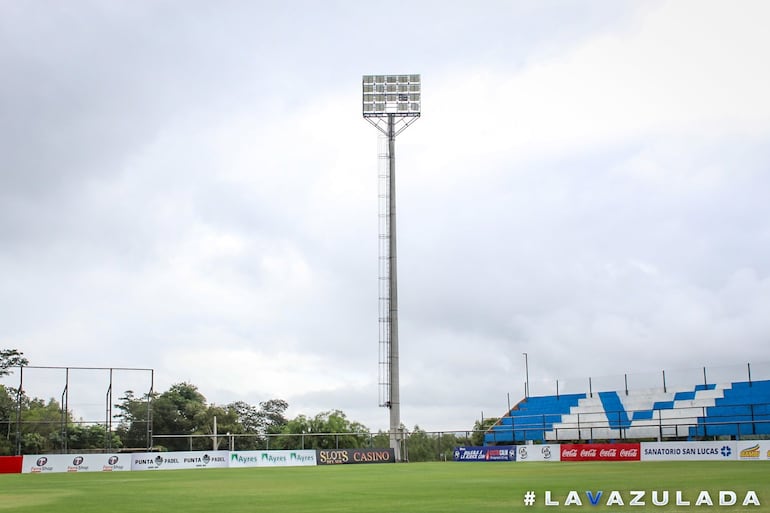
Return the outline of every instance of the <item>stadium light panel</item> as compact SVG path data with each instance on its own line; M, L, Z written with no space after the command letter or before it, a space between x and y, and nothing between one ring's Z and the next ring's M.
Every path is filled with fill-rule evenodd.
M395 114L402 117L419 117L421 109L420 93L421 89L421 77L418 73L408 75L364 75L362 82L362 110L364 117L385 117L389 114Z

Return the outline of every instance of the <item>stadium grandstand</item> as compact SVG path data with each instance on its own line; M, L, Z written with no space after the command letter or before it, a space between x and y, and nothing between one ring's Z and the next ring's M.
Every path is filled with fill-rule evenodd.
M672 389L667 387L632 390L620 390L525 397L502 416L484 435L484 445L491 445L608 440L690 440L767 438L770 434L770 380L748 380L719 383L701 383Z

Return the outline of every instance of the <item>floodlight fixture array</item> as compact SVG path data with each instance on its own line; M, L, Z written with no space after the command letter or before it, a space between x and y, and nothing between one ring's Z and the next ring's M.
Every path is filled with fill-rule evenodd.
M363 117L387 136L391 135L388 130L386 120L390 118L396 122L392 136L397 136L407 127L420 117L421 109L421 76L417 74L404 74L400 75L364 75L362 82L362 105Z

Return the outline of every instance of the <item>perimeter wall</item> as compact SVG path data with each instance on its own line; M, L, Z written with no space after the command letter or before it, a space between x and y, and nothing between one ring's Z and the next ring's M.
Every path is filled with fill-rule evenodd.
M392 449L334 449L330 450L230 451L153 452L124 454L42 455L8 456L0 457L0 473L60 473L169 470L184 469L305 466L325 465L395 463L395 456ZM770 461L770 440L747 441L662 442L603 444L536 444L487 447L455 447L453 461L480 462L614 461Z

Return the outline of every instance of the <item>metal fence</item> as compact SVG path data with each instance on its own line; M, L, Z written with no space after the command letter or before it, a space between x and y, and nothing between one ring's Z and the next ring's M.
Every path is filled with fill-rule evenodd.
M159 451L166 450L171 446L175 450L294 450L317 449L352 449L363 448L386 449L390 447L389 434L384 432L370 433L311 433L256 435L250 434L192 435L153 435L153 450ZM414 432L404 430L399 437L401 441L401 453L405 461L452 461L452 453L457 446L482 445L485 431L445 431L427 432L419 430Z
M75 368L59 367L27 367L14 376L5 376L0 383L17 391L31 391L39 396L59 398L61 411L55 427L47 420L48 431L55 431L60 438L57 450L63 453L71 452L68 446L70 426L102 425L104 429L104 451L116 451L111 444L113 429L113 390L138 389L153 393L154 371L150 369ZM620 393L642 389L668 391L691 387L699 384L770 380L770 363L734 365L571 379L541 379L525 384L525 390L541 396L577 393L585 393L590 397L600 391L616 391ZM313 433L256 435L228 434L217 435L153 434L151 416L146 421L146 446L120 449L131 451L163 448L170 444L183 449L209 449L213 447L235 450L252 450L322 448L388 448L388 433ZM557 440L636 439L644 438L669 439L688 436L690 427L698 428L697 435L702 438L720 437L720 426L735 422L703 421L705 410L692 413L691 418L674 422L658 417L645 433L612 429L612 411L602 421L579 416L574 425L561 426L553 437ZM414 461L450 460L454 446L482 445L485 432L463 431L404 432L401 437L403 458ZM17 454L20 449L20 433L45 425L18 415L22 397L17 394L10 414L0 420L0 442L4 439L12 444ZM741 438L764 436L767 426L761 420L740 422L736 428ZM72 398L88 397L93 394L93 415L73 422L67 422L78 405ZM100 375L101 385L96 389L82 385L75 379L78 373ZM542 432L545 418L532 418L530 423ZM126 374L136 374L134 381L121 381ZM53 390L55 394L39 393L42 389ZM751 405L757 407L770 408L770 405ZM507 410L501 406L500 415ZM45 388L34 385L45 384Z
M770 380L770 362L750 362L745 364L737 364L671 369L663 369L644 372L560 378L556 377L543 377L530 380L528 387L526 382L522 384L521 397L532 396L558 396L564 394L586 393L590 397L601 391L616 391L627 394L631 390L667 391L689 388L699 384Z

